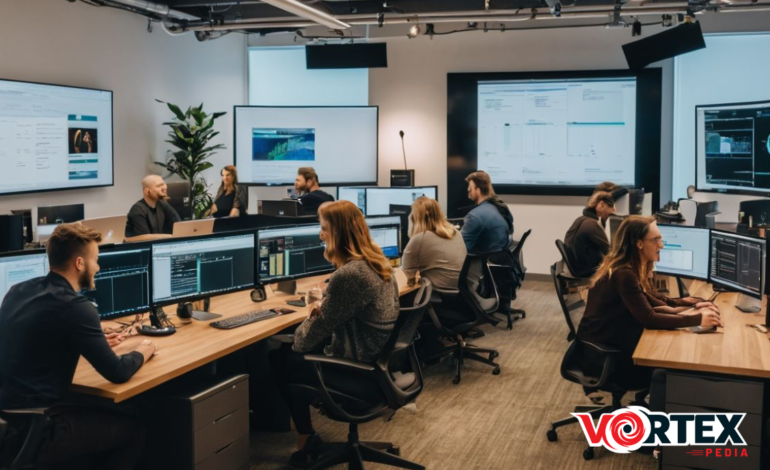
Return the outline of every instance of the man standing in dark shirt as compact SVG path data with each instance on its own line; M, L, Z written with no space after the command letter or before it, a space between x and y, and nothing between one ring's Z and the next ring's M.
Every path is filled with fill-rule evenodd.
M131 469L140 456L144 441L144 427L134 419L117 413L82 407L63 406L63 402L70 386L81 355L106 379L115 383L126 382L157 350L150 340L143 341L131 352L118 357L111 348L123 339L117 335L105 336L93 303L77 292L94 287L94 276L99 271L97 243L102 239L100 233L79 224L62 224L52 233L47 246L50 269L49 275L17 284L11 288L0 306L0 410L48 407L53 422L38 455L39 463L55 463L78 459L91 454L100 454L99 469Z
M334 197L327 193L321 190L318 179L318 175L312 167L300 167L294 185L299 195L298 200L303 214L317 214L318 208L325 202L334 201Z
M582 215L576 219L565 235L565 244L571 257L570 262L575 271L573 275L579 277L591 277L601 263L604 256L608 253L610 246L604 227L609 216L615 213L614 197L608 192L599 191L592 195Z
M126 238L130 238L144 235L159 234L171 235L173 231L173 224L181 220L177 212L163 199L167 197L167 185L159 175L149 175L142 180L143 198L133 205L128 214L125 233Z

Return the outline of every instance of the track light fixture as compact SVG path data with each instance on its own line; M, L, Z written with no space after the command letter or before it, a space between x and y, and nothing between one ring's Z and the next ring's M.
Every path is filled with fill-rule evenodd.
M410 39L415 38L420 34L421 30L419 24L413 24L409 29L407 36Z

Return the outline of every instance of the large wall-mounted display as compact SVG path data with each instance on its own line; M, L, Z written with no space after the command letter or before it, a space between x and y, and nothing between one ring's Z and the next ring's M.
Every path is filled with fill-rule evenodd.
M657 194L659 184L661 93L660 69L637 71L545 72L529 73L468 73L448 75L448 187L461 189L449 192L448 212L454 215L459 207L466 206L464 177L472 171L483 170L489 173L498 193L544 195L588 195L599 182L612 181L620 185L642 187Z
M695 106L696 135L696 190L703 191L760 195L765 196L770 195L770 101Z
M298 168L307 166L315 168L322 185L355 184L377 184L378 132L378 106L344 107L284 107L236 106L234 140L235 164L239 170L239 183L259 185L288 185L294 183Z
M71 87L0 79L0 160L2 167L0 174L0 194L7 194L81 188L113 185L113 95L111 91Z

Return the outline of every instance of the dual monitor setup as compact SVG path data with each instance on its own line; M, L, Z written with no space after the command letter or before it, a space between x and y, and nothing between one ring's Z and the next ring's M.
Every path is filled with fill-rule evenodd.
M320 224L275 227L186 238L161 240L145 243L110 245L101 246L99 257L100 270L95 277L95 289L83 293L94 303L102 320L149 312L154 329L161 330L167 326L161 307L254 288L268 284L284 282L334 272L334 267L323 257L325 246L320 237ZM45 276L49 270L47 254L42 250L2 254L0 258L0 298L4 297L13 285L36 277ZM401 218L396 216L366 218L372 238L391 260L401 255ZM204 313L199 319L209 319L218 316Z
M660 274L683 278L697 279L712 283L716 288L742 293L741 298L736 306L746 312L760 312L759 302L766 291L766 240L741 234L696 227L673 225L659 225L664 247L660 253L660 259L655 266L655 271Z

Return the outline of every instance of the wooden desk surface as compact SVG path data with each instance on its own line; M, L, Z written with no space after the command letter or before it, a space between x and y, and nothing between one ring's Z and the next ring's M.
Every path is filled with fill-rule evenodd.
M288 327L302 322L310 312L308 307L303 308L288 306L285 302L298 296L280 293L274 294L267 287L268 299L260 303L252 303L249 290L212 298L210 311L228 317L256 310L264 310L276 307L290 308L298 312L261 321L230 330L221 330L208 326L211 321L182 323L175 315L170 318L178 328L175 334L163 337L132 336L115 348L116 353L123 354L135 348L138 343L149 338L158 345L158 353L125 384L114 384L104 379L82 356L78 365L71 390L77 392L107 398L117 403L130 398L206 364L275 334ZM300 289L304 290L323 283L328 276L319 276L298 281ZM405 275L401 269L395 269L401 296L415 289L407 287ZM166 309L168 314L175 313L175 306Z
M635 364L642 366L665 368L764 378L770 378L770 342L767 335L745 325L765 324L766 300L762 301L762 311L752 314L743 313L734 306L740 295L732 293L722 293L715 300L720 309L724 328L719 328L716 333L696 334L686 330L645 330L633 356ZM692 295L708 299L713 292L710 284L696 280L689 289Z

